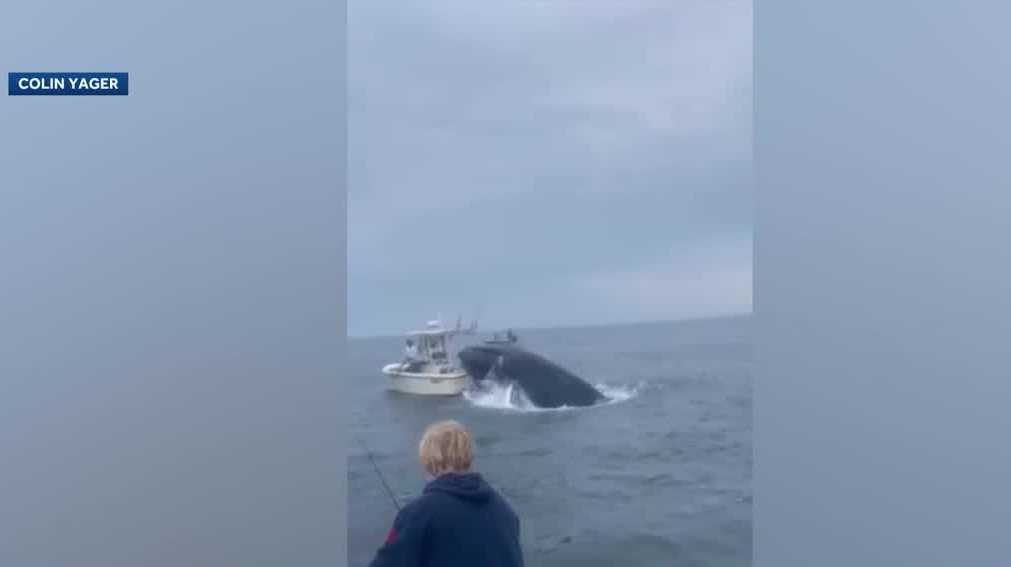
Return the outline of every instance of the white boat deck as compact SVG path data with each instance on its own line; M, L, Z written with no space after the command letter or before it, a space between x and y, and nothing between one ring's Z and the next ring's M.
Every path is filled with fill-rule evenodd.
M444 329L438 321L429 322L427 329L408 333L409 340L417 343L417 355L414 360L388 364L381 370L391 381L391 389L399 392L416 395L450 396L462 394L469 383L469 378L464 370L454 365L449 343L452 336L460 331Z

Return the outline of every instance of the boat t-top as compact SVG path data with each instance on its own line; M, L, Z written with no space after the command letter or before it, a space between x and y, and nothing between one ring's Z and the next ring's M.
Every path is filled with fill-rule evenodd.
M383 367L382 372L391 379L391 389L407 394L447 396L457 395L463 392L468 384L468 377L465 371L454 364L450 344L451 338L462 331L458 329L445 329L439 320L429 322L424 330L413 331L407 334L405 359L401 362L389 364Z

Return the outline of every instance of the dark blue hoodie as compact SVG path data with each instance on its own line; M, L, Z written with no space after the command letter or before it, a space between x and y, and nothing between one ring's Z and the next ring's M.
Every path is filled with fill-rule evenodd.
M370 567L523 567L523 561L519 538L519 520L509 504L476 473L441 475L427 484L421 497L404 507L396 518L385 543L377 553Z

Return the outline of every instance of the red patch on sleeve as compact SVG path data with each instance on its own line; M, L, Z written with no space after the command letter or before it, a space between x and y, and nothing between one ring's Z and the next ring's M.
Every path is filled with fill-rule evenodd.
M389 544L393 542L396 537L397 533L395 528L391 528L388 533L385 540L384 544Z

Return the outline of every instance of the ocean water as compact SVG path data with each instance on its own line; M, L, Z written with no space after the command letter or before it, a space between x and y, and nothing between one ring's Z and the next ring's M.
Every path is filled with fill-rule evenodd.
M368 457L369 452L401 503L416 497L425 483L416 458L419 437L427 424L446 417L459 420L471 429L476 444L475 466L511 503L521 518L525 558L528 566L750 566L752 549L752 351L750 316L712 320L585 328L518 331L522 346L544 355L600 387L612 400L593 408L542 410L529 407L520 396L503 389L451 398L410 397L389 391L380 367L401 357L403 338L353 339L348 346L352 373L347 391L353 401L352 444L349 449L349 566L366 566L395 517L395 509ZM475 339L456 341L460 346Z

